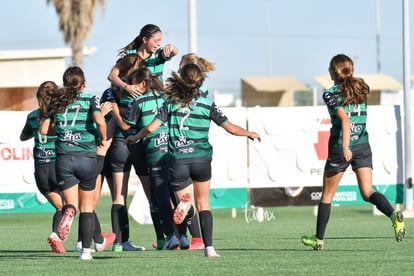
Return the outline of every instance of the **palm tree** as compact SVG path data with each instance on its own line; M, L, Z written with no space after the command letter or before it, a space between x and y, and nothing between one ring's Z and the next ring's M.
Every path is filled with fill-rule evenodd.
M47 0L47 4L53 3L59 18L59 27L64 35L64 40L66 44L70 44L72 49L72 65L83 66L83 41L86 39L93 24L94 18L94 10L97 3L104 9L105 5L105 0Z

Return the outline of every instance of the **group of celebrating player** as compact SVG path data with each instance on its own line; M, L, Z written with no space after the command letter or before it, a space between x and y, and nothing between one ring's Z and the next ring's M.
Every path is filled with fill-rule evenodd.
M108 77L111 84L100 97L85 93L86 83L82 69L76 66L69 67L63 74L63 86L59 87L49 80L41 84L37 92L39 108L30 113L21 134L21 141L34 137L35 178L39 190L56 209L48 242L55 253L66 253L63 243L69 236L71 225L78 212L79 216L78 240L75 247L82 260L93 260L91 252L104 250L111 246L113 251L144 251L145 247L134 245L129 239L129 220L127 208L128 183L132 165L139 178L148 200L156 237L153 247L160 250L187 249L203 249L206 257L219 257L213 246L213 217L210 207L209 195L211 175L212 148L208 136L211 120L231 134L261 140L260 135L233 124L228 119L208 95L208 89L203 85L208 72L215 70L214 65L207 60L193 53L182 55L178 71L163 81L163 64L178 54L178 50L172 43L161 47L162 33L158 26L149 23L143 27L137 37L120 51L120 58L112 69ZM345 55L339 54L332 58L329 69L334 86L323 94L331 119L332 125L323 180L323 193L319 204L315 235L301 237L302 243L316 250L322 250L324 246L323 239L330 215L331 203L340 181L346 169L351 166L356 174L359 188L363 199L373 204L391 219L397 241L402 241L406 233L402 212L394 209L385 197L372 189L372 155L366 129L368 86L362 79L353 76L353 61ZM111 217L112 233L102 232L96 210L104 178L106 178L112 197ZM191 243L187 237L188 229L192 236ZM95 246L91 250L92 240Z
M50 80L41 84L37 92L39 108L30 113L21 134L21 141L35 137L34 153L36 182L39 189L56 209L48 242L55 253L66 253L63 242L68 238L74 217L79 213L78 241L74 249L80 252L80 260L93 260L91 252L104 250L111 246L113 251L144 251L145 247L132 244L129 238L129 221L127 209L128 181L132 165L141 182L148 200L156 237L153 247L161 250L186 249L203 249L206 257L219 257L213 246L213 217L210 209L209 194L211 174L212 147L208 140L208 130L212 121L234 135L260 139L259 135L231 123L209 97L207 88L203 84L208 72L215 69L213 64L193 53L182 56L178 72L173 72L164 83L163 76L164 63L179 53L172 43L160 48L163 33L157 25L149 24L142 28L139 35L129 44L120 50L120 57L108 76L112 86L104 91L102 97L85 93L86 83L84 73L79 66L71 66L63 73L63 86L59 87ZM110 188L112 199L111 215L112 233L102 232L96 210L105 177ZM191 243L187 237L187 229L192 234ZM92 240L96 248L91 248Z

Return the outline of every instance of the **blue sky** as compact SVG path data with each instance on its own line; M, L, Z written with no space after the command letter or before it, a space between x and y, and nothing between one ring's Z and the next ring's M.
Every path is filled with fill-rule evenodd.
M356 73L375 73L377 69L376 34L376 0L242 0L197 0L197 9L198 53L215 64L217 70L211 74L207 84L211 91L216 90L222 93L237 93L240 89L240 78L247 76L292 76L310 86L316 85L313 77L327 73L329 58L338 53L344 53L354 58ZM106 78L117 57L117 51L135 38L142 26L149 23L159 25L163 32L163 44L174 43L181 52L166 67L167 72L177 69L181 54L189 52L187 0L163 0L152 2L137 0L106 0L106 10L97 10L94 25L84 45L97 47L95 54L84 58L84 68L90 92L100 94L109 84ZM62 34L58 28L58 18L53 6L48 6L45 1L14 0L3 1L0 13L0 50L55 48L65 47ZM380 56L381 72L392 76L402 83L403 77L402 36L402 0L380 0ZM414 30L414 3L410 4L410 38Z

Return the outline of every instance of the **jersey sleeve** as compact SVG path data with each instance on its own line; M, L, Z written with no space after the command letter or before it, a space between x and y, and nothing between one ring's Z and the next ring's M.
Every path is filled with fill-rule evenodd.
M34 130L29 122L30 122L30 117L29 119L30 113L27 117L26 122L22 130L22 134L25 134L23 135L30 137L28 136L33 136L33 134Z
M111 89L113 88L109 88L105 90L102 95L101 98L100 102L102 103L107 102L115 102L116 98L114 91Z
M141 115L141 109L137 101L135 101L132 105L128 107L128 110L126 114L123 119L127 124L131 125L135 125Z
M170 60L172 58L170 57L165 57L163 51L164 48L160 48L157 50L159 53L158 52L160 60L162 63L166 63L165 62Z
M214 122L219 126L223 125L228 119L216 104L213 101L213 103L210 107L210 116L212 121Z
M161 107L162 108L159 108L158 112L155 118L156 119L162 122L162 123L166 123L168 120L168 102L170 101L165 101Z
M93 113L94 112L99 112L101 113L100 101L100 97L95 95L90 98L90 107Z
M329 109L334 110L336 110L338 107L342 107L341 106L334 94L330 92L324 92L323 95L323 99Z

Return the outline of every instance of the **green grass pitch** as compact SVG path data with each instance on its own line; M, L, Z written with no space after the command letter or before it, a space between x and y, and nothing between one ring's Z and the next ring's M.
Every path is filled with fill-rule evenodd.
M405 241L396 243L390 220L386 217L373 215L372 206L334 207L326 233L324 251L315 251L304 246L300 240L301 235L314 233L316 220L313 207L284 207L264 208L264 222L258 222L255 218L255 211L251 209L237 209L235 219L230 209L213 210L214 222L214 245L221 258L205 258L202 251L157 251L150 246L156 239L152 225L141 225L130 219L130 238L133 243L145 246L147 250L143 252L113 252L109 250L93 254L94 261L80 261L78 253L73 252L77 237L77 219L73 223L70 236L65 243L67 255L52 254L47 242L47 238L51 230L52 213L14 214L0 214L0 270L3 275L412 275L414 271L414 240L411 235L414 224L414 219L405 219L407 231ZM102 226L103 231L111 232L110 212L111 204L108 196L103 196L97 210Z

